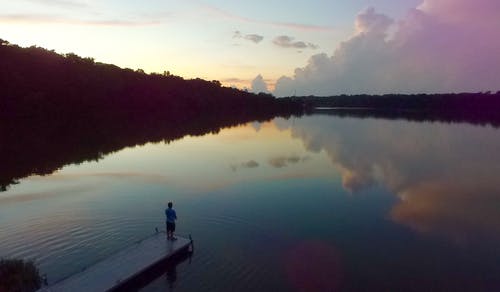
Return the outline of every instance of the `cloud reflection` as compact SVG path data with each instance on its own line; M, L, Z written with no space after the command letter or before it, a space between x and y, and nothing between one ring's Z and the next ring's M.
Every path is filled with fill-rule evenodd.
M274 157L270 158L268 162L272 167L277 168L281 168L286 167L292 164L296 164L302 162L304 162L310 159L307 155L302 157L296 155L292 155L290 156L282 156Z
M478 185L476 189L473 184L467 185L450 181L437 184L425 184L410 189L403 194L401 200L392 210L390 216L396 222L407 225L419 232L444 235L461 245L467 244L471 238L487 241L491 239L500 240L500 213L498 207L500 187L492 184L485 188Z
M369 119L342 118L325 116L311 116L289 123L293 137L301 139L308 150L314 152L325 151L335 166L341 171L344 188L354 193L371 187L376 184L384 186L399 197L400 201L393 207L390 216L394 221L408 226L421 232L444 235L462 243L475 238L482 238L490 236L500 239L500 228L497 223L500 219L500 214L497 207L500 200L500 186L497 181L500 171L500 156L496 154L500 148L500 133L497 129L459 124L423 123ZM278 128L283 128L285 120L278 120Z
M259 167L259 163L254 160L248 160L250 161L239 163L241 164L234 164L230 166L230 167L232 171L236 171L239 169L244 169L255 168Z

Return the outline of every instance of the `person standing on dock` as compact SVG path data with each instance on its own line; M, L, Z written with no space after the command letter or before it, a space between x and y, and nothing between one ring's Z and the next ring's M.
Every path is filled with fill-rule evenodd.
M170 202L168 203L168 207L169 208L165 209L166 221L167 239L170 240L174 240L178 239L174 236L175 228L175 222L177 219L176 213L174 209L172 208L173 204L174 203Z

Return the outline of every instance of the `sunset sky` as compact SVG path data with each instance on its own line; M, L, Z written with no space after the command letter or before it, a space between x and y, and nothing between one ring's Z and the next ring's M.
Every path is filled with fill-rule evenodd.
M500 0L400 0L258 1L186 0L182 1L162 0L133 1L61 0L1 0L0 23L0 38L22 46L36 45L62 53L73 52L84 57L93 57L97 61L152 72L168 71L186 78L216 79L228 86L246 87L258 91L268 90L279 96L297 94L386 93L443 92L500 90L500 76Z

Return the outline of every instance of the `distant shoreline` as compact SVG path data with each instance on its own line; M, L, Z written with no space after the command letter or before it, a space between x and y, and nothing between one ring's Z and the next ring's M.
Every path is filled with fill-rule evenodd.
M353 95L341 95L320 97L318 96L305 96L289 97L290 100L301 102L305 108L361 108L377 109L381 108L385 109L402 110L410 109L415 110L460 111L472 111L476 110L485 111L500 110L500 91L494 93L488 92L466 93L419 94L396 94L374 95L365 94Z

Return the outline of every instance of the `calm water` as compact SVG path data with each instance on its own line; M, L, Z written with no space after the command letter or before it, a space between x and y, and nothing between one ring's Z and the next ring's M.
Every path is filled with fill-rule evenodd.
M375 119L342 118L325 115L316 115L301 118L281 119L224 129L218 133L197 137L186 137L167 144L150 144L121 150L98 161L66 166L50 176L32 176L0 193L0 256L34 259L51 282L64 278L153 233L155 226L163 227L163 210L170 199L178 213L178 235L192 234L195 241L195 254L146 286L143 291L490 291L500 289L500 129L460 124L424 123Z

